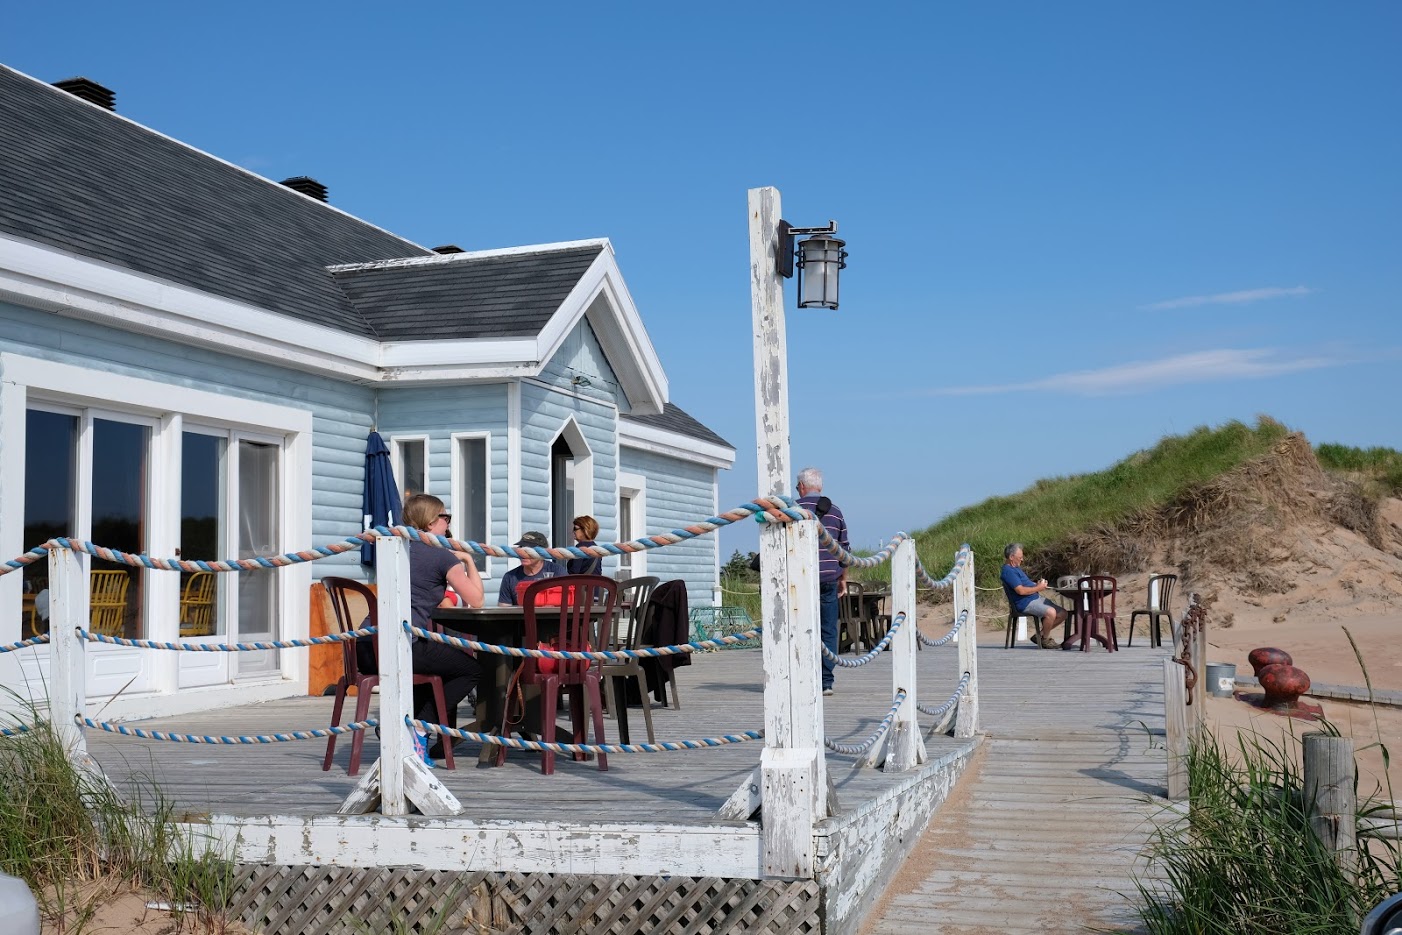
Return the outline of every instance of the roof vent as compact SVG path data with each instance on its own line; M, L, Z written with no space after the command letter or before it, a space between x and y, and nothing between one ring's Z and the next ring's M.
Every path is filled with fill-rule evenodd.
M323 202L328 202L328 190L326 186L312 178L303 176L284 179L281 184L310 197Z
M86 101L109 110L115 110L115 92L85 77L80 76L54 82L54 86Z
M445 255L462 253L466 252L462 248L454 244L447 244L438 246L432 248L432 252Z

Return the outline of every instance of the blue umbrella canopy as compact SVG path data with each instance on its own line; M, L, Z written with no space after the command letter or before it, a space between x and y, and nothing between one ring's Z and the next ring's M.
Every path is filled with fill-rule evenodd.
M393 472L388 448L378 432L371 432L368 438L365 457L365 477L361 510L371 526L392 526L402 522L400 493ZM374 544L367 543L362 546L362 564L374 564Z

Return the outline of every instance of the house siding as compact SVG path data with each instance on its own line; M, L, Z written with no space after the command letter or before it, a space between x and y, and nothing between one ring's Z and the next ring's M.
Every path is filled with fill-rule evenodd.
M646 451L625 447L620 450L620 471L646 477L645 530L650 535L686 526L715 514L714 485L716 472L713 468ZM646 560L647 574L666 580L685 579L690 606L711 606L717 581L716 572L717 541L714 533L686 540L680 543L649 551Z
M378 430L388 441L396 436L427 436L427 492L442 499L450 512L456 510L452 483L453 433L484 433L488 434L490 499L488 543L501 545L511 541L509 525L509 426L507 414L508 384L494 384L383 389L379 393L377 423ZM492 557L488 564L488 579L497 578L513 563ZM464 531L455 530L461 539Z
M365 440L372 423L373 391L369 388L218 353L0 302L0 348L16 354L198 390L308 410L313 413L311 526L313 542L295 544L299 549L336 541L359 532ZM337 574L362 577L358 552L334 556L312 563L314 577ZM100 380L90 386L73 386L72 393L89 397L97 404L106 397ZM170 411L180 411L180 392L173 388ZM121 409L121 399L113 399L112 408Z

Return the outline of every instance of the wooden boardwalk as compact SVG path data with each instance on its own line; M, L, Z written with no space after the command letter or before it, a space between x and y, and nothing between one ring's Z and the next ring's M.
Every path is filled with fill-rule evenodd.
M759 762L763 740L709 749L662 753L609 755L609 771L600 772L595 764L558 756L555 776L541 776L539 754L512 751L503 769L476 769L476 744L459 744L457 770L434 772L463 805L466 818L526 821L620 821L717 824L716 812ZM312 816L333 814L357 781L347 775L350 739L338 739L335 764L328 773L320 769L326 741L304 741L252 746L197 745L130 738L89 729L89 750L116 783L131 785L151 778L177 807L194 814ZM678 670L682 708L654 710L658 740L694 739L763 728L762 652L757 648L698 654L692 666ZM129 726L192 734L247 735L327 726L331 698L298 698L208 712L131 722ZM836 695L823 699L829 738L848 744L862 742L888 713L892 696L890 660L885 654L863 668L838 670ZM900 782L900 776L854 767L855 758L828 753L829 770L844 809L879 797ZM953 644L918 654L922 703L941 703L956 686L957 649ZM940 736L926 740L930 757L969 749L972 742ZM633 740L646 740L640 708L629 712ZM373 734L366 738L362 774L379 754ZM606 719L607 740L617 742L615 723Z
M956 790L934 816L910 858L862 929L866 935L984 935L1012 933L1136 932L1134 875L1144 869L1139 853L1166 807L1162 675L1163 650L1137 645L1114 654L1038 650L1025 643L1010 652L999 645L980 645L979 658L984 745Z

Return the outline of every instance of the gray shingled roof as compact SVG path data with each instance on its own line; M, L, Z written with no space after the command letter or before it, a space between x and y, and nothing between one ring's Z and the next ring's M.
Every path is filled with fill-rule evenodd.
M603 249L602 243L558 250L479 257L452 254L429 262L334 271L338 285L382 339L400 341L476 337L516 337L537 335Z
M663 413L658 415L640 415L626 414L621 417L625 420L656 428L673 432L733 449L732 445L673 403L669 402L665 404Z
M0 65L0 231L241 302L363 336L373 336L373 330L334 283L327 265L428 255L430 251L267 180L234 167Z

